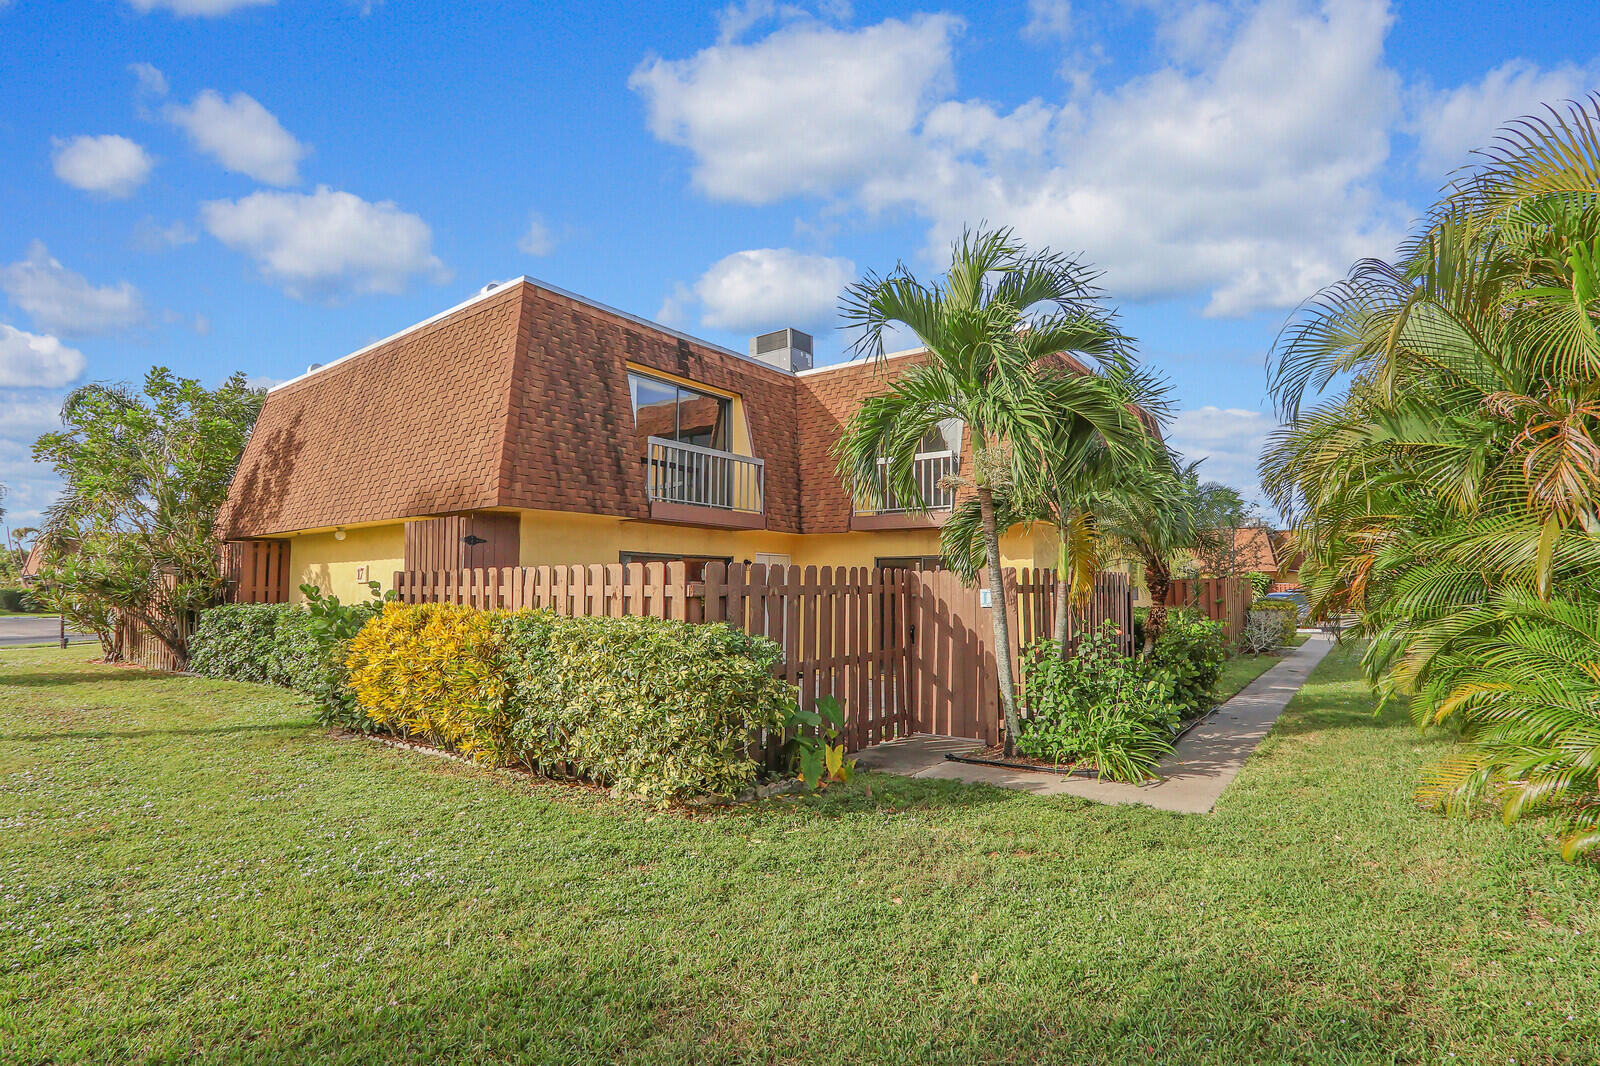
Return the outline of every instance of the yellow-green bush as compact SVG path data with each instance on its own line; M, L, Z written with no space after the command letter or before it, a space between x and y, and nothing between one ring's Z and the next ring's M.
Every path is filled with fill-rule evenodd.
M753 732L781 729L797 700L794 688L772 675L783 656L775 642L723 625L697 625L643 618L567 618L549 611L485 612L459 606L388 604L350 644L349 685L361 709L375 721L400 733L421 736L486 762L571 772L658 803L695 795L731 795L752 784L760 767L746 749Z
M777 643L721 624L701 625L644 618L560 617L545 610L507 615L501 627L503 652L509 671L512 738L526 763L547 766L559 763L621 792L660 802L698 794L731 795L752 784L760 767L745 750L754 731L779 729L798 698L793 687L772 676L783 655Z
M348 685L361 709L376 722L400 733L424 737L481 761L503 763L508 726L506 673L500 657L499 615L462 606L434 604L411 606L391 602L363 627L351 643L346 662L350 672Z

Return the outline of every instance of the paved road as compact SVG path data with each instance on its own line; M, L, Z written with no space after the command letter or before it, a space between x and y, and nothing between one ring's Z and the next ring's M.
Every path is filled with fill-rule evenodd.
M46 644L55 643L59 638L60 618L54 615L0 615L0 647ZM95 640L94 636L68 631L69 642L76 643Z
M1047 795L1068 794L1107 803L1134 803L1182 813L1207 813L1312 671L1333 646L1332 636L1316 633L1178 742L1177 751L1159 765L1160 780L1139 785L946 761L945 753L972 749L973 741L920 734L867 749L860 757L858 766L922 778L936 778L987 784Z

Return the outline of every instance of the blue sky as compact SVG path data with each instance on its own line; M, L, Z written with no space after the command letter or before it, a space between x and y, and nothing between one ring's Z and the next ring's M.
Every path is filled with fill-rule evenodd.
M842 357L831 315L842 283L901 261L930 274L961 224L985 219L1094 262L1145 358L1170 378L1180 411L1171 435L1214 476L1254 493L1254 457L1273 420L1265 392L1265 355L1288 310L1363 255L1385 255L1449 172L1508 117L1600 86L1590 3L1220 2L921 4L543 5L324 0L0 0L0 160L0 473L12 525L32 522L55 488L26 452L74 383L137 379L154 363L213 382L236 368L260 381L283 380L446 308L491 280L526 274L737 348L754 332L789 324L817 332L822 362Z

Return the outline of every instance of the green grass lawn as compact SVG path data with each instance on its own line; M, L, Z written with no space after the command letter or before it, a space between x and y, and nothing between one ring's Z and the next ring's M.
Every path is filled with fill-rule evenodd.
M0 652L0 1062L866 1062L1594 1062L1600 1045L1600 869L1561 864L1542 825L1440 819L1410 802L1418 767L1446 742L1417 734L1397 708L1376 719L1347 650L1332 654L1209 817L866 774L818 798L785 799L692 817L318 732L306 709L280 690L85 665L86 648Z

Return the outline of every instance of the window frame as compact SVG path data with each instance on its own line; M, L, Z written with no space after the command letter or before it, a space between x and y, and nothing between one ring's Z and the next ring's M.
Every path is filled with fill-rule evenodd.
M627 374L631 412L635 420L635 430L639 428L638 405L634 387L635 378L657 386L674 390L674 425L670 436L663 437L676 443L708 448L733 455L733 399L727 396L686 385L671 379L657 376L629 368ZM723 441L723 446L707 445L683 439L681 422L685 397L709 399L717 403L719 415L717 422Z

